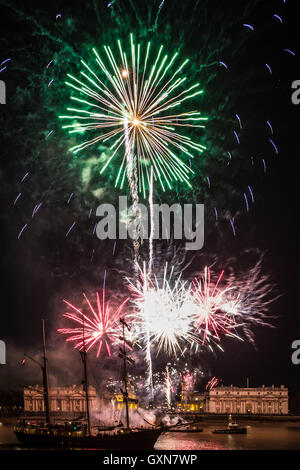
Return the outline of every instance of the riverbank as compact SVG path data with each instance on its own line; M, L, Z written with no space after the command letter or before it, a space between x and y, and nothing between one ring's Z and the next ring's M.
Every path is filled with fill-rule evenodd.
M300 415L263 415L245 414L247 415L240 414L236 415L232 414L232 418L236 421L245 421L272 422L300 422ZM179 413L177 414L170 414L170 416L175 417L179 417L182 419L193 420L197 420L206 422L215 421L228 421L228 414L202 414ZM17 422L20 418L24 418L30 420L44 422L46 418L40 415L25 415L19 416L14 416L8 417L6 416L0 417L0 423L7 424L13 424ZM75 418L71 418L68 416L58 416L55 421L67 421Z
M246 414L231 414L232 418L237 421L245 420L253 421L251 420L258 421L268 421L272 422L281 421L287 421L296 422L300 421L300 415L264 415L258 414L260 415L250 414L252 415ZM224 419L224 420L228 419L228 414L203 414L199 416L204 420L219 420Z

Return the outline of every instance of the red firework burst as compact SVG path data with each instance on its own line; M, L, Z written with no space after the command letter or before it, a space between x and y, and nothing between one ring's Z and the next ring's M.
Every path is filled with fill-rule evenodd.
M129 301L128 297L117 309L112 309L109 304L105 299L105 291L103 288L101 301L98 292L96 292L96 308L94 308L84 292L83 295L88 307L88 313L85 313L67 301L63 300L67 306L74 310L75 313L68 312L62 315L74 322L79 326L71 328L64 328L58 329L58 332L69 336L65 341L75 342L74 348L82 351L85 347L87 352L97 346L97 358L101 353L102 347L104 346L108 355L111 356L111 346L118 343L121 332L120 324L119 320L122 314L124 305Z

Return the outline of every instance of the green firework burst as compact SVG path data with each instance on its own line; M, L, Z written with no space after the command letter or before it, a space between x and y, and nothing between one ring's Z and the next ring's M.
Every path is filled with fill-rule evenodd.
M80 104L80 108L71 107L66 109L71 113L60 117L71 122L63 127L71 133L94 133L86 140L70 149L75 154L94 144L108 142L110 155L102 167L101 174L107 169L114 158L121 156L114 185L123 188L128 161L134 160L140 189L145 196L150 177L150 166L153 166L155 180L159 180L162 189L171 188L174 181L179 181L190 186L189 177L193 171L183 158L191 159L205 150L204 146L192 140L185 132L193 128L204 128L203 122L208 119L195 110L181 112L183 103L203 93L198 83L186 87L187 76L183 74L188 58L175 68L178 52L169 59L167 54L163 55L163 46L160 47L153 62L151 62L151 45L149 41L144 53L139 43L136 47L131 34L130 61L118 40L119 57L118 62L109 46L103 46L109 63L107 66L94 48L93 50L98 69L92 69L86 62L81 61L84 67L80 80L69 74L71 81L65 83L77 92L71 99Z

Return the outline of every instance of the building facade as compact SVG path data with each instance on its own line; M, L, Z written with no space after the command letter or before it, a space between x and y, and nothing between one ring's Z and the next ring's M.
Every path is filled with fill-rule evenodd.
M223 386L210 389L209 391L208 410L209 413L216 413L223 414L227 413L240 414L265 414L270 415L274 414L279 415L285 415L289 413L288 404L288 389L282 385L276 388L273 384L270 388L263 385L262 387L252 388L227 387Z
M69 387L51 387L49 390L49 395L50 411L57 413L81 413L86 411L86 398L83 386L78 386L74 385ZM43 387L36 385L37 386L25 387L24 390L24 411L33 413L44 412L45 410L43 394ZM89 399L91 410L94 407L96 398L96 390L94 386L89 386Z
M128 387L128 405L130 409L132 409L136 410L138 407L138 400L136 396L134 384L130 381L129 380ZM126 405L124 399L123 394L117 393L114 396L112 403L113 403L113 407L114 407L118 410L124 409Z
M199 413L203 413L207 412L207 397L205 394L192 391L193 390L181 390L180 401L178 404L178 411L184 412Z

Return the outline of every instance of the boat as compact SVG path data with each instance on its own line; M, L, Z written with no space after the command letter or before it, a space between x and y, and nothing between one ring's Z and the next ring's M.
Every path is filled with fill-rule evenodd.
M229 419L227 428L213 430L212 433L217 434L246 434L247 432L247 428L245 427L241 427L234 421L232 419L231 415L229 415Z
M121 423L115 426L96 426L97 429L92 429L90 419L89 400L88 391L89 389L88 380L87 355L85 345L80 353L83 362L84 374L84 378L83 382L84 386L86 401L86 422L69 421L62 424L52 424L51 421L49 401L48 376L44 320L42 323L43 329L43 360L42 365L30 357L35 362L42 368L45 407L46 413L46 423L37 424L27 423L24 419L16 425L14 431L17 438L20 442L26 446L32 447L97 449L110 450L151 450L161 433L165 431L166 427L162 425L145 428L136 428L130 426L129 415L129 402L127 378L127 362L133 363L134 361L127 356L126 349L125 327L130 329L124 320L119 319L123 326L123 348L120 348L120 352L119 357L123 358L124 378L124 391L122 391L126 409L126 427Z
M37 427L31 426L22 427L18 425L15 429L15 434L19 441L26 446L32 447L53 448L92 449L115 450L135 450L139 449L148 450L153 449L155 443L163 429L148 429L122 428L102 431L95 434L96 435L89 434L85 428L76 430L70 429L67 426L59 429L54 427L44 426Z
M167 429L166 432L173 432L190 433L198 433L203 431L203 428L196 427L190 426L180 426L182 427Z

